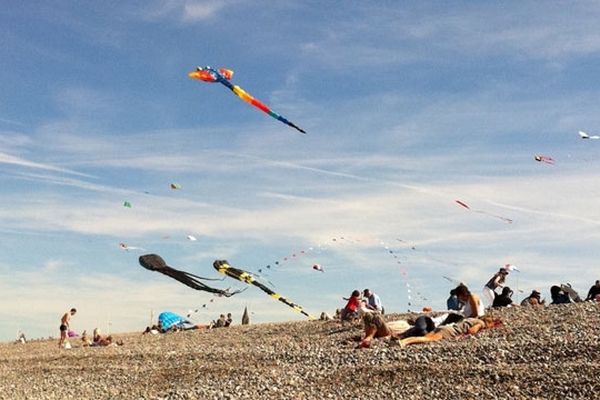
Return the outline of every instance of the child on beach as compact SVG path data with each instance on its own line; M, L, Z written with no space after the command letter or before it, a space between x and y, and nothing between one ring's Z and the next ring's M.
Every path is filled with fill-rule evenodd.
M350 298L343 298L348 301L344 308L341 312L341 321L349 321L358 317L358 311L360 307L360 291L354 290L352 293Z

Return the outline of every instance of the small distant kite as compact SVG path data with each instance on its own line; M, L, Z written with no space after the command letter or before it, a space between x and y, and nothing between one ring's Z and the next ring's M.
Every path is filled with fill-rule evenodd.
M191 235L188 235L187 238L190 241L197 241L197 238Z
M305 131L282 116L276 113L263 103L246 92L240 87L231 83L230 81L233 75L233 71L228 69L222 68L216 70L209 66L204 67L197 67L195 71L190 72L188 76L193 79L200 80L206 82L213 83L217 82L222 84L231 90L235 94L243 100L264 112L274 118L303 133L307 133Z
M519 268L516 266L512 264L506 264L501 268L503 269L510 272L515 271L520 272Z
M168 266L162 258L156 254L147 254L139 257L139 262L141 266L149 270L159 272L179 281L192 288L198 290L205 291L227 297L230 297L244 290L239 290L231 292L228 289L224 290L211 287L199 281L202 280L207 280L211 281L223 279L213 279L202 277L183 271L178 270Z
M534 158L536 161L548 164L554 165L555 161L552 157L541 155L535 155Z
M265 285L257 281L255 277L249 272L230 266L226 260L217 260L213 263L213 267L219 272L225 275L250 285L254 285L272 297L273 299L278 300L311 319L315 319L314 317L304 311L301 306L293 303L275 292Z
M140 247L130 246L129 246L125 243L122 242L118 244L120 248L125 251L136 250L144 251L146 250Z
M581 139L593 139L597 140L600 139L600 136L596 135L590 135L582 131L579 131L579 136L580 134Z
M171 183L170 186L171 189L176 190L182 189L182 186L179 184L175 183Z
M462 201L458 200L455 200L456 203L470 211L486 215L503 220L505 222L510 224L514 221L513 220L505 217L487 212L486 211L473 209L468 205Z
M132 204L130 202L126 201L124 201L123 206L127 208L132 208Z
M323 268L320 264L314 264L312 267L312 269L317 271L324 272L325 272Z

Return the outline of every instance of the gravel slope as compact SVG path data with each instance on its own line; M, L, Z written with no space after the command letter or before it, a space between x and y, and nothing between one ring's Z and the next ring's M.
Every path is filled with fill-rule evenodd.
M586 399L598 398L600 391L600 303L588 303L547 307L543 309L513 308L493 312L505 322L505 327L483 332L477 336L451 341L401 348L386 340L376 340L370 349L357 349L353 338L361 333L361 324L314 321L239 326L202 332L192 331L153 336L137 334L114 335L126 341L123 347L58 349L54 340L24 344L0 344L0 399L335 399L419 399L495 398ZM408 315L395 315L388 318L402 318Z

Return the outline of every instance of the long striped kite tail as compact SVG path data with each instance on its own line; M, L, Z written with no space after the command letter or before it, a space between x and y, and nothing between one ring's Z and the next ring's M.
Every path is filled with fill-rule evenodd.
M310 319L315 319L315 317L305 312L302 307L286 299L286 298L275 292L265 285L258 281L249 273L240 269L232 267L224 260L216 260L213 264L213 266L217 271L230 277L238 280L247 284L252 285L257 287L274 299L278 300L292 308L296 311L306 316Z
M243 89L237 85L233 85L228 82L226 82L230 85L224 84L228 87L239 97L246 102L259 109L270 116L305 134L306 132L302 129L282 116L272 110L265 104L248 93Z

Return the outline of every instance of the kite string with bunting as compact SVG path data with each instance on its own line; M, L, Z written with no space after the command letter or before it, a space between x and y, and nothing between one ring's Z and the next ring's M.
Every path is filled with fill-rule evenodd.
M358 245L365 245L382 249L387 254L392 257L400 268L400 272L403 280L407 295L407 307L409 311L414 307L415 301L414 294L418 297L418 301L424 304L429 300L422 295L420 291L411 286L407 268L401 263L397 251L393 250L384 242L380 240L365 238L356 238L345 235L331 237L324 242L319 243L318 245L304 248L300 250L291 252L273 262L258 269L258 276L268 271L273 271L286 265L300 260L304 257L329 249L333 244L341 246L346 243L354 247Z

